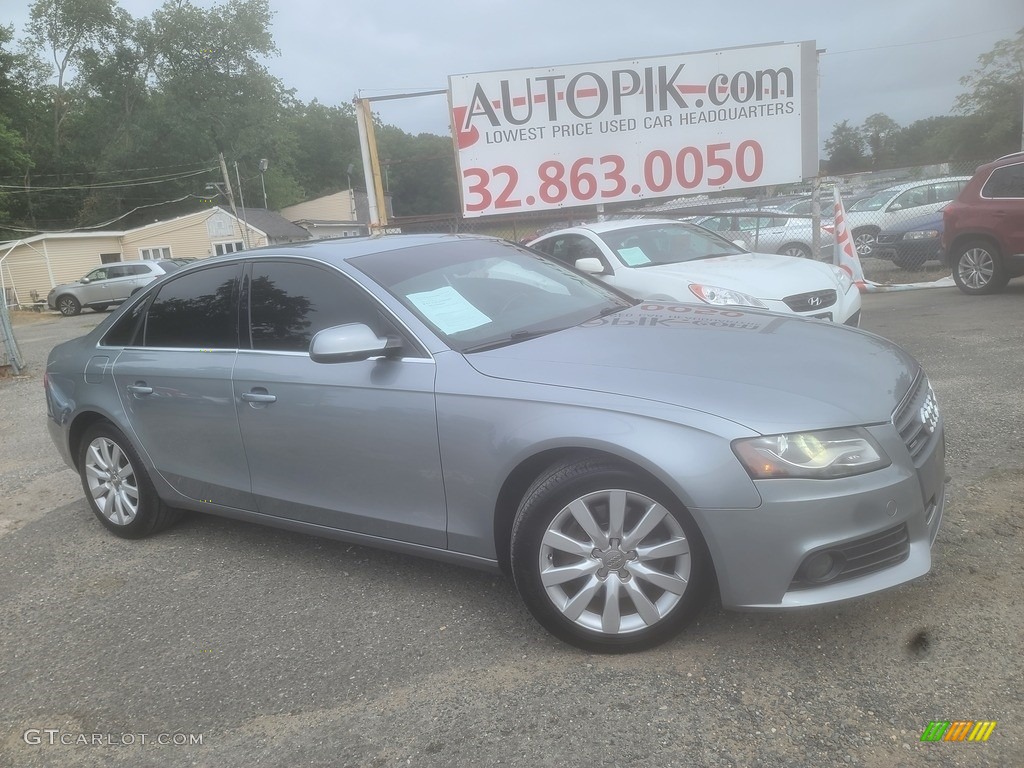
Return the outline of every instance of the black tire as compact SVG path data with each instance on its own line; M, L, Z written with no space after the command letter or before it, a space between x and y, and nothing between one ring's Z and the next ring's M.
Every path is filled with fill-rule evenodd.
M859 257L865 257L873 255L877 236L879 229L871 227L864 227L853 230L852 235L857 252Z
M107 529L122 538L135 539L154 534L179 520L180 512L169 507L158 497L147 471L138 454L125 435L107 421L92 424L85 432L79 445L78 464L83 488L87 499L95 515ZM118 469L116 478L112 479L111 467Z
M781 247L777 253L781 255L787 255L799 258L811 258L812 254L810 248L801 243L793 242L795 243L789 243Z
M952 252L951 264L954 281L962 292L969 295L980 295L998 292L1005 287L1009 279L999 248L987 239L971 239L963 242L955 246Z
M92 309L96 312L105 312L108 308L110 304L101 304L92 306Z
M80 314L81 310L81 304L74 296L68 295L62 295L55 300L55 305L58 311L64 316L68 317Z
M597 458L569 461L551 468L531 485L518 508L511 535L511 568L519 593L536 620L557 638L588 651L618 653L647 649L671 639L690 623L709 596L714 580L707 548L695 522L678 501L661 485L618 463ZM579 577L552 580L553 569L575 569ZM637 523L649 512L658 523L645 532ZM622 508L622 523L617 528L610 518L612 507ZM581 505L590 524L590 534L578 523ZM548 586L541 573L547 568ZM612 588L618 600L610 600Z

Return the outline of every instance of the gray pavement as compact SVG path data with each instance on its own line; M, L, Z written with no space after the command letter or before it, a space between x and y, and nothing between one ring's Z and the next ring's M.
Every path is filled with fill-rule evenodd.
M130 543L108 535L88 511L75 475L60 463L45 431L40 364L52 343L82 333L101 317L55 318L15 328L30 369L24 380L0 381L0 490L6 515L21 510L0 542L0 766L768 766L1024 766L1024 702L1020 661L1024 647L1024 397L1024 280L999 296L971 298L949 288L865 296L864 327L905 345L928 369L946 419L951 496L929 576L894 590L840 605L782 614L729 614L712 604L680 638L654 651L623 657L592 656L556 642L531 620L509 580L450 566L199 515L154 538ZM998 720L987 743L922 743L919 736L931 720Z

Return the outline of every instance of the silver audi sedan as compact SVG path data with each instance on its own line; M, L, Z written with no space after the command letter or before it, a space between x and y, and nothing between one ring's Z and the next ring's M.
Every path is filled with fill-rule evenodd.
M747 308L636 301L574 269L508 242L486 237L426 235L315 242L212 258L165 277L128 301L87 336L58 346L50 353L46 378L49 432L66 462L80 474L86 498L101 523L119 537L138 538L171 525L184 510L204 512L510 573L527 607L542 626L568 643L599 652L648 648L679 633L716 588L726 608L775 609L827 603L883 590L927 573L944 503L944 426L925 372L907 352L881 338L858 330Z

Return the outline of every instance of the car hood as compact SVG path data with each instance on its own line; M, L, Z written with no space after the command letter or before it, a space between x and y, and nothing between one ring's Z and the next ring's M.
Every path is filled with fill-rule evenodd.
M497 349L465 355L470 365L486 376L634 397L671 404L716 415L764 434L886 422L909 389L920 367L913 358L895 344L872 334L827 323L768 312L649 302L569 329Z
M73 281L56 285L51 291L58 291L64 289L75 288L82 287L84 284L79 281Z
M666 279L698 283L741 291L762 300L779 300L792 295L829 289L842 293L838 275L829 265L811 260L781 255L750 252L692 261L637 268L635 273L644 275L655 285Z

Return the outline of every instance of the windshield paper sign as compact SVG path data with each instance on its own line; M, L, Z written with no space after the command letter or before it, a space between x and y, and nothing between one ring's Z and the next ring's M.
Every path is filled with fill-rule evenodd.
M452 124L457 150L464 215L476 216L635 200L802 181L817 173L817 111L815 42L806 42L590 64L449 76L449 93Z

